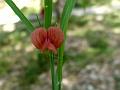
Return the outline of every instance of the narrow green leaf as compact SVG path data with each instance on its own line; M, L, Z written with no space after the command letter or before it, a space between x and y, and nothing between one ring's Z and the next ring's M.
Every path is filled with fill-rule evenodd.
M69 18L71 14L73 8L75 4L76 0L66 0L66 1L63 11L62 15L61 20L60 26L63 31L65 35L66 38L66 35L67 29L66 29L68 24Z
M31 33L34 29L33 25L30 23L30 22L24 15L20 10L15 4L12 0L5 0L6 2L12 9L15 13L21 20L25 25L26 25L27 29L32 30L30 31Z
M51 26L52 14L52 0L44 0L45 6L44 5L45 9L45 15L44 20L45 18L44 23L45 28L49 28Z
M44 26L46 29L50 27L51 26L52 14L52 0L44 0L45 7L45 11L44 22ZM54 59L54 55L51 51L49 55L51 56L49 56L50 58L50 65L51 71L52 85L52 90L56 90L56 77L54 63L55 65Z
M54 54L50 53L49 56L50 54L49 58L50 56L50 64L51 72L52 84L52 90L56 90L55 87L55 73L54 62L55 64L54 59Z
M65 5L63 10L61 19L60 26L64 33L65 39L66 39L67 26L68 24L69 18L71 14L73 8L75 4L76 0L66 0ZM58 74L57 79L58 77L58 90L61 90L62 74L62 71L63 61L64 47L64 42L61 47L59 49L58 58L59 60L57 70Z

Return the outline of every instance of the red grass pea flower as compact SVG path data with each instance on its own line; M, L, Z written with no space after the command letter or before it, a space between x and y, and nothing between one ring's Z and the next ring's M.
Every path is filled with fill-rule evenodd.
M58 27L49 27L47 31L45 28L40 27L40 28L35 29L31 34L31 40L34 46L40 50L42 52L46 51L47 50L51 51L55 54L57 54L57 48L59 48L63 42L64 40L64 34L60 28Z

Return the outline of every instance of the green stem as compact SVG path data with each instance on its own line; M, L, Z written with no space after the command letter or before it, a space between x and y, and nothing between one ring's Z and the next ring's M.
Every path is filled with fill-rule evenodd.
M69 19L71 13L73 8L76 1L77 0L66 0L64 8L62 14L60 25L61 29L63 30L65 39L66 39L67 27ZM64 47L64 42L60 48L59 47L58 60L59 58L57 70L58 76L57 75L58 81L58 90L61 90L62 74L62 71L63 61Z
M57 69L58 77L57 76L58 80L58 90L61 90L61 86L62 78L62 72L63 60L63 55L64 47L64 43L61 47L60 49L59 47L58 60L58 65Z
M52 0L44 0L45 8L45 13L44 22L44 26L46 29L50 27L51 26L52 14ZM50 53L50 65L51 71L52 85L52 90L56 90L56 79L55 70L54 63L55 65L54 58L54 54L52 53Z
M62 49L64 48L60 48L59 50L58 57L59 63L58 61L58 66L57 71L58 75L57 80L58 78L58 90L61 90L61 86L62 78L62 72L63 60L63 50ZM64 47L63 45L62 47Z
M24 15L20 10L15 4L12 0L5 0L6 2L12 9L15 13L21 20L27 27L27 28L32 31L30 31L31 33L34 29L33 25L30 23L30 22Z
M44 19L44 24L45 28L49 28L51 26L52 14L52 0L44 0L45 6L45 18L44 16L45 21Z
M55 64L54 60L54 56L51 52L50 55L50 62L51 72L52 84L52 90L56 90L55 87L55 73L54 62Z

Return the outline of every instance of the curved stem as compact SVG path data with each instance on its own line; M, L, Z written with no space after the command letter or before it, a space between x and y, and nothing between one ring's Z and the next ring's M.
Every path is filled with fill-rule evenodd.
M70 15L75 4L76 0L66 0L64 8L62 14L60 25L61 29L63 30L65 39L66 39L67 27ZM64 42L61 47L59 49L58 60L59 58L58 62L58 66L57 70L58 74L57 76L58 80L58 88L59 86L58 90L61 90L62 74L62 71L63 61L64 47Z
M32 30L30 31L31 33L34 29L34 27L31 23L24 15L20 10L15 4L12 0L5 0L6 2L12 9L15 13L21 20L27 27L27 29Z

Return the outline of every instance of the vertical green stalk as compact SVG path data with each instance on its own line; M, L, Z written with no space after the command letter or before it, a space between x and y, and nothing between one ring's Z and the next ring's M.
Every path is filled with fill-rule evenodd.
M61 29L63 30L65 39L66 39L67 27L69 18L72 11L73 6L74 7L76 0L66 0L65 5L63 9L61 20L60 25ZM62 74L62 71L63 61L64 47L64 42L63 45L59 48L58 59L59 59L57 71L58 75L57 77L58 81L58 90L61 90Z
M46 29L50 27L51 26L52 14L52 0L44 0L45 8L45 13L44 22L44 26ZM56 80L55 76L55 72L54 61L54 54L52 52L49 54L50 60L51 73L52 83L52 90L56 90L56 84L55 81L56 83L55 79Z
M45 28L49 28L51 25L52 13L52 0L44 0L45 6L44 4L45 8L45 12L44 23Z
M55 83L55 75L54 62L55 64L54 59L54 54L52 53L49 54L50 56L49 55L50 59L50 64L51 72L52 84L52 90L56 90L55 87L56 86Z
M63 49L64 45L60 46L63 47L59 49L58 57L58 61L57 74L58 76L57 77L58 83L57 81L58 89L59 90L61 90L61 86L62 78L62 71L63 59L63 55L64 47Z
M20 10L15 4L12 0L5 0L6 2L12 9L15 13L21 20L25 25L26 25L27 29L32 30L30 31L31 33L34 29L33 25L30 23L30 22L24 15Z

